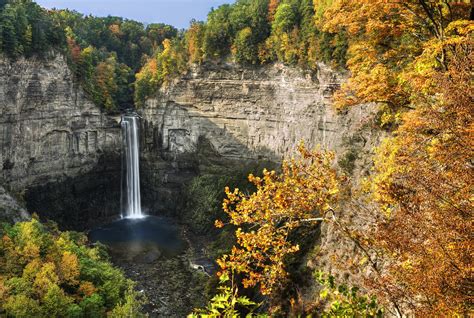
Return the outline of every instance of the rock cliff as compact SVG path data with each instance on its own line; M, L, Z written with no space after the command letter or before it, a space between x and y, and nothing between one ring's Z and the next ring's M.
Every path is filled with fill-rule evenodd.
M374 128L377 109L374 105L360 105L342 113L336 112L332 106L332 94L344 80L344 76L321 64L317 72L312 73L278 64L261 67L243 67L233 64L218 63L197 66L167 87L163 87L139 112L143 118L141 129L141 175L143 208L149 214L180 213L182 187L194 177L217 166L224 169L247 162L279 162L285 156L293 154L299 141L303 140L310 146L320 145L336 152L339 165L350 175L355 183L369 171L371 154L381 137L380 130ZM25 202L29 212L38 212L40 216L58 221L62 227L80 229L90 228L91 223L119 213L120 194L121 144L119 118L104 114L89 101L81 89L76 85L63 57L57 56L49 60L22 59L15 61L0 58L0 220L16 221L29 217L13 197ZM335 250L344 255L349 255L353 247L339 236L329 224L321 228L320 250ZM331 269L330 253L320 253L317 259L309 257L306 261L310 266ZM363 222L360 217L341 209L339 216L356 224Z
M254 160L280 161L283 156L292 154L300 140L304 140L310 147L318 145L336 151L339 161L349 172L357 177L367 172L367 155L378 141L378 133L370 129L377 109L372 105L362 105L342 114L336 112L332 105L332 95L345 77L320 63L318 72L312 73L278 64L252 68L220 63L196 67L168 87L161 89L155 98L148 100L145 107L140 111L144 120L143 146L144 182L158 186L148 188L160 189L182 181L172 169L164 169L164 162L161 158L174 162L175 172L181 167L191 175L193 170L188 164L194 160L194 167L204 168L211 162ZM158 195L149 195L149 201L158 200Z
M87 99L83 92L76 84L64 58L59 55L46 60L22 59L15 61L0 57L0 183L14 193L20 192L25 198L30 211L36 211L48 216L52 213L60 214L77 211L71 214L86 214L92 207L90 200L95 203L96 215L105 212L103 197L115 196L120 184L120 170L116 179L115 174L120 167L120 127L116 120L105 115ZM79 212L80 204L86 211ZM96 171L93 176L90 171Z
M356 177L363 175L368 169L368 156L379 137L370 126L376 110L372 105L362 105L342 114L337 113L331 105L332 93L345 78L321 63L318 72L312 73L278 64L261 67L242 67L234 64L210 63L192 69L169 86L164 88L140 110L142 116L141 165L143 206L150 213L175 213L179 204L178 196L184 183L211 166L217 165L224 166L244 161L280 161L283 156L293 153L298 142L302 139L311 146L319 144L337 152L339 163ZM0 182L10 191L27 203L28 210L67 224L86 224L88 220L118 214L120 189L120 130L118 119L104 114L91 103L75 82L64 58L59 55L49 60L22 59L15 61L0 58Z

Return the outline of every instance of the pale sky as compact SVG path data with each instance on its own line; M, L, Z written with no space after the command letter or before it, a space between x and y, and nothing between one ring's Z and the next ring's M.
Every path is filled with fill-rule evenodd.
M191 19L201 20L205 20L208 13L212 7L216 8L225 3L233 3L235 0L36 0L37 3L46 8L70 9L86 14L91 14L95 16L102 16L113 15L148 23L160 22L172 25L178 28L187 28Z

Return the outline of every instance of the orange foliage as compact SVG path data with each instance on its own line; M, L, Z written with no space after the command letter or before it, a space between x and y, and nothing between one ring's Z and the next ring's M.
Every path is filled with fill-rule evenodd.
M398 129L395 137L384 143L376 160L376 175L373 181L373 187L376 200L381 204L388 217L380 223L374 246L384 251L390 261L383 279L383 285L390 284L402 300L408 303L419 316L426 316L435 313L447 316L468 314L472 299L472 278L474 273L472 268L474 244L472 240L473 221L472 182L474 178L472 163L474 156L474 91L472 87L474 56L471 43L467 50L458 49L456 54L448 64L448 71L436 74L432 79L435 89L416 95L417 109L405 115L403 125Z
M79 293L83 295L85 297L87 297L95 293L97 290L93 284L93 283L85 281L86 282L82 282L79 287Z
M203 24L197 22L193 22L186 33L186 41L189 58L190 63L202 63L204 56L202 48L203 44L204 32Z
M322 221L335 202L339 191L339 179L331 166L334 156L328 152L308 151L302 144L299 148L301 159L292 159L283 163L281 175L271 171L264 170L263 177L249 176L249 181L253 183L257 189L255 193L248 195L236 189L232 191L226 188L227 199L224 200L223 209L230 217L230 223L236 226L237 245L233 247L231 253L221 258L218 262L221 268L221 272L237 272L243 275L243 286L248 287L259 285L262 294L272 294L285 284L287 276L285 269L285 257L300 250L298 245L288 239L288 235L296 228L308 222ZM223 226L223 222L216 222L217 227Z
M468 16L469 8L468 3L464 2L412 0L404 1L366 0L335 0L325 13L323 25L324 30L332 32L347 31L350 41L347 66L351 72L351 77L338 93L336 99L338 107L367 102L379 102L387 104L393 109L409 106L411 89L403 77L404 72L411 71L412 62L423 52L424 45L429 39L433 38L442 43L446 38L446 29L449 23ZM443 56L438 56L438 62L443 65L445 61Z
M269 22L273 22L275 14L280 3L280 0L270 0L268 10L268 18Z
M68 36L67 41L69 51L71 55L72 60L75 64L79 64L82 60L81 55L81 49L80 47L73 38L69 37Z

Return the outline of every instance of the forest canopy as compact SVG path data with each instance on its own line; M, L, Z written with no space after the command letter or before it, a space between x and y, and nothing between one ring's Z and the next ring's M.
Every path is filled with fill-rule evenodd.
M104 248L99 246L91 247L86 247L87 239L83 234L72 232L60 232L54 224L43 224L34 218L30 221L17 223L13 225L4 224L0 230L1 239L0 244L0 315L10 317L103 317L107 316L118 317L124 317L123 312L136 317L140 317L141 304L140 297L134 289L134 283L126 278L122 272L111 265L107 258Z
M35 56L45 58L59 52L66 55L71 69L76 79L80 81L85 91L97 106L109 111L133 107L133 85L135 72L141 67L143 58L151 55L160 47L165 39L176 37L178 33L177 29L169 25L161 24L150 24L146 26L142 23L117 17L110 16L102 18L84 15L74 11L66 10L45 10L31 0L5 0L0 3L0 52L13 59Z
M104 18L88 16L69 10L45 10L31 0L3 0L0 5L0 52L12 58L39 56L45 57L57 51L67 54L75 78L80 80L86 92L97 105L109 111L141 105L162 85L169 83L172 79L187 71L191 64L226 59L242 64L253 65L278 61L316 70L318 62L324 61L338 67L344 67L346 59L347 40L345 31L335 32L324 31L316 22L326 6L325 2L313 4L313 0L238 0L234 4L220 6L210 12L206 22L191 21L189 29L180 31L171 26L157 23L146 25L136 21L110 16Z

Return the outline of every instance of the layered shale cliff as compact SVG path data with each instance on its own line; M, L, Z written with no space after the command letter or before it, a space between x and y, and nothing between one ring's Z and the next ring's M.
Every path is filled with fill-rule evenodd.
M294 154L298 142L303 140L310 146L320 145L337 152L338 159L348 171L358 177L367 171L369 155L378 140L378 134L371 129L376 109L373 105L361 105L341 114L332 107L332 94L345 78L321 63L316 74L277 64L254 68L220 63L197 66L170 86L161 89L155 98L149 100L141 111L144 121L143 148L144 182L156 186L147 188L158 190L182 181L179 171L187 171L189 176L197 168L204 169L210 164L229 161L258 160L280 161L283 156ZM155 201L165 193L160 192L155 195L147 193L149 201ZM174 162L173 168L165 170L162 159Z
M30 212L37 212L45 216L64 221L70 224L95 216L104 216L116 208L109 205L119 203L120 171L120 127L116 120L105 115L87 99L82 90L76 84L64 58L58 55L56 57L44 60L22 59L15 61L4 58L0 60L0 183L26 201Z
M312 73L278 64L261 67L242 67L234 64L210 63L196 67L167 87L163 87L140 111L142 116L141 165L143 207L149 214L179 213L179 198L183 185L197 175L214 166L226 167L245 162L266 161L278 162L286 155L293 154L299 141L304 140L310 147L318 144L336 151L340 164L357 179L369 169L370 153L380 137L371 127L376 109L370 105L362 105L342 114L336 112L331 104L332 94L345 78L321 63L318 72ZM28 210L56 220L64 224L86 224L90 220L119 214L120 191L121 147L119 119L102 113L86 96L75 82L64 58L59 55L49 60L22 59L15 61L0 58L0 183L11 193L26 203Z

